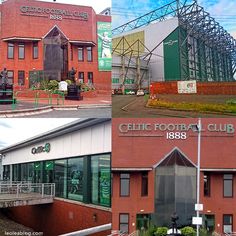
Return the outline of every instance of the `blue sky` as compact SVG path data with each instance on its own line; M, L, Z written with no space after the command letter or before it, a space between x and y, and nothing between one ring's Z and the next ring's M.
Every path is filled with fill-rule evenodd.
M158 8L161 6L174 1L172 0L112 0L112 13L113 27L116 27L150 11ZM215 18L217 22L219 22L230 34L236 38L236 0L198 0L198 4L203 7L204 7L205 11L209 12L211 16Z

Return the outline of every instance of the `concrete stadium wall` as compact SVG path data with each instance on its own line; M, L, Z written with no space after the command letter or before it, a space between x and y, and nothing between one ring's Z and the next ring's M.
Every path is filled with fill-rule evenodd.
M218 94L227 95L236 95L236 82L197 82L197 94L208 95L220 95ZM152 83L151 93L156 94L178 94L177 81L171 81L169 82L156 82Z

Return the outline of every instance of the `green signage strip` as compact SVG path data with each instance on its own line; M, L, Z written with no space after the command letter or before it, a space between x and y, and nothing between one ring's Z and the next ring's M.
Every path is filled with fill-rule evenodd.
M97 25L98 43L98 67L99 71L111 71L112 58L111 53L112 36L111 33L111 23L107 22L98 22Z

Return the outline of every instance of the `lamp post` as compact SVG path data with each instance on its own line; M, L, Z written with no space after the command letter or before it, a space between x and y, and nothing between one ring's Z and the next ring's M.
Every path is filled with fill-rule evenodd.
M199 218L199 212L200 196L200 166L201 154L200 156L201 152L201 133L202 129L201 120L199 117L198 122L198 124L196 126L198 134L198 142L197 159L197 206L198 206L196 211L197 215L197 218ZM199 236L199 224L197 224L197 236Z

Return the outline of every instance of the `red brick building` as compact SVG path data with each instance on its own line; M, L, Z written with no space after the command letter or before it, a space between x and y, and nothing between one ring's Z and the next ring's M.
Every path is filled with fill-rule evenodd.
M197 186L198 131L196 130L197 119L139 119L129 119L115 118L112 127L113 134L112 161L113 183L112 204L113 230L119 230L131 233L137 229L147 228L150 222L158 226L171 226L171 214L176 211L179 216L178 226L192 225L192 217L196 215L195 209ZM236 188L236 178L235 174L236 166L235 158L236 142L235 130L236 124L235 119L202 119L200 175L200 201L203 205L203 209L200 213L203 220L203 226L210 232L215 231L219 233L236 231L236 208L235 204Z
M0 45L1 58L0 59L1 69L6 67L8 71L8 78L10 83L21 85L28 87L33 84L35 80L42 78L62 80L68 78L68 73L73 67L76 71L75 78L81 82L93 84L96 88L110 89L110 83L111 72L98 70L98 47L97 22L111 22L111 17L104 15L97 15L92 7L29 0L7 0L0 5L1 19L1 27L0 34L1 38Z

